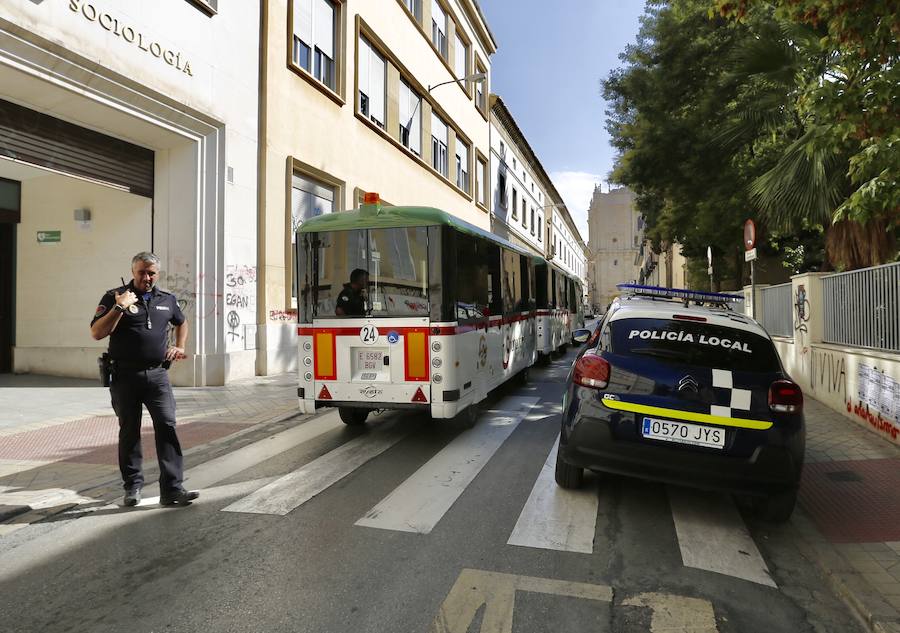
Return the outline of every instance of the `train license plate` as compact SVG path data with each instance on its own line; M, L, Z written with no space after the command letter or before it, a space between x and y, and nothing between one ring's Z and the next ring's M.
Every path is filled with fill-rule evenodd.
M357 360L356 369L364 371L378 371L384 366L383 357L384 353L381 351L361 350L357 350Z
M725 429L680 422L644 417L642 422L641 433L643 437L650 439L722 449L725 442Z
M365 382L384 382L390 380L390 367L385 365L385 358L388 350L368 347L366 348L353 348L352 362L353 366L353 380Z

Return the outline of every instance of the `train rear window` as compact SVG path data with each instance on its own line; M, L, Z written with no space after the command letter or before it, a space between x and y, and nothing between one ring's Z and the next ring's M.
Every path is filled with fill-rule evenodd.
M775 348L769 340L752 332L704 323L661 319L637 318L616 320L611 323L612 353L642 356L663 362L715 368L763 372L780 371L780 365Z

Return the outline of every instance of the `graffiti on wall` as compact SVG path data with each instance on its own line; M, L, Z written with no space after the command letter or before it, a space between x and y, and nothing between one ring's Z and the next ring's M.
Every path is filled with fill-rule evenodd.
M807 297L807 293L803 284L799 284L797 288L794 307L795 313L794 330L802 333L806 333L808 329L806 325L810 317L810 305Z
M846 401L847 410L869 424L876 430L890 436L895 441L900 433L900 382L876 367L860 364L857 373L857 400L854 406L852 397Z
M818 391L845 396L847 389L846 383L847 379L845 371L845 359L844 355L825 350L810 349L810 381L813 392Z
M270 310L267 318L271 321L284 322L291 322L297 320L297 310L291 309L287 310Z

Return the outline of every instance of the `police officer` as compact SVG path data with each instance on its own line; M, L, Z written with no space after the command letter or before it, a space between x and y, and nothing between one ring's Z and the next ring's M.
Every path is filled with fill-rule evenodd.
M365 316L366 312L365 299L363 291L368 286L369 276L367 271L363 269L354 269L350 276L350 283L345 283L343 289L338 296L336 302L335 312L337 316Z
M183 486L183 456L175 429L175 402L167 372L169 363L186 358L184 351L188 330L187 322L173 294L155 287L159 272L159 258L151 252L140 252L132 260L132 280L126 285L108 291L101 299L91 324L91 334L96 341L110 336L109 347L113 375L110 387L112 405L119 419L119 466L125 489L124 504L133 507L140 502L143 482L140 433L142 405L146 407L152 419L160 474L160 505L186 505L199 496L198 492L185 490ZM174 324L175 346L168 346L168 325Z

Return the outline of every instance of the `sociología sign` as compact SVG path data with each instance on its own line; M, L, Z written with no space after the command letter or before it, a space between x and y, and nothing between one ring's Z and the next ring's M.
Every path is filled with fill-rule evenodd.
M136 45L139 49L162 61L189 76L193 76L190 63L185 55L180 52L171 50L139 30L107 12L97 8L94 4L80 0L69 0L69 7L71 11L82 16L87 21L96 23L105 30L112 33L127 43Z

